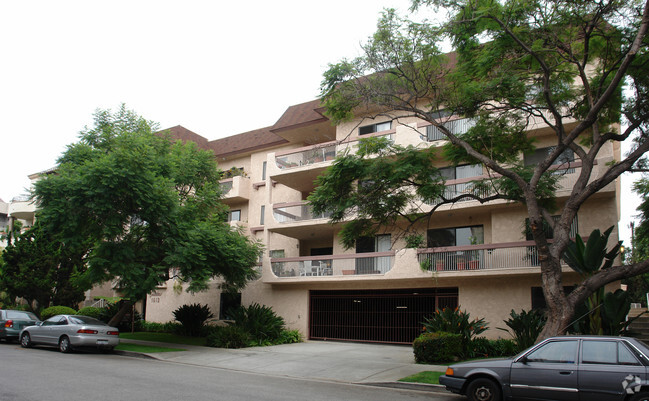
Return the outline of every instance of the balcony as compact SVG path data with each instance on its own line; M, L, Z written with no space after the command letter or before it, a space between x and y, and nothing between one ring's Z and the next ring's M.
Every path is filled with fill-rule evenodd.
M309 282L338 282L350 280L422 280L428 282L434 272L437 281L450 283L459 278L464 279L471 277L525 275L537 275L540 271L540 264L534 241L522 241L509 243L487 244L425 249L405 249L397 251L349 254L276 258L270 258L270 271L264 275L264 282L272 284L295 284ZM566 272L571 271L565 263L563 267Z
M485 244L477 245L422 249L417 250L419 264L424 270L440 272L454 272L488 270L518 268L538 268L540 263L536 246L532 240L513 243Z
M462 118L449 121L442 125L447 129L453 134L457 136L465 133L476 124L476 120L468 118ZM426 125L426 138L428 142L443 140L447 140L447 136L437 127L432 125Z
M323 278L336 276L343 277L379 275L383 275L390 271L394 264L395 251L388 252L382 252L336 255L314 256L286 258L275 258L271 259L271 270L274 276L278 278L314 278L319 277Z
M294 223L294 222L320 219L328 219L331 215L328 213L315 215L312 210L311 206L305 200L300 202L288 203L281 203L273 206L273 215L277 223Z
M34 216L36 209L35 203L31 200L29 196L22 196L18 197L14 197L8 205L7 209L7 213L9 217L13 217L19 219L25 220L29 222L33 222Z
M219 181L223 192L223 203L228 204L234 204L248 201L250 197L250 188L251 186L249 177L239 176L229 178Z
M315 215L307 201L298 201L300 202L282 203L273 205L273 219L265 224L268 230L293 238L300 239L312 239L317 232L317 237L326 237L331 238L334 234L333 226L329 222L330 213Z

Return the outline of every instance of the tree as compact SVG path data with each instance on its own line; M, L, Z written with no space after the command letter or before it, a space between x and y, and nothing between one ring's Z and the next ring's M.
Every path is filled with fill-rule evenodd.
M173 142L163 134L155 134L156 125L122 106L118 111L100 110L95 113L94 127L81 131L79 142L69 146L59 159L56 173L46 176L35 184L34 195L40 210L36 216L48 230L56 233L56 239L65 246L80 250L79 254L88 267L81 278L90 283L100 283L112 280L117 289L129 300L140 300L169 278L171 269L177 272L177 277L189 283L188 291L207 290L211 277L221 277L226 288L241 288L256 275L254 270L261 246L226 223L227 207L220 203L221 192L218 182L221 176L211 152L198 149L195 143ZM124 314L130 305L126 302L120 312ZM117 322L121 317L119 313L112 319Z
M638 164L649 149L648 126L649 77L646 73L648 58L649 5L644 1L538 0L511 1L475 0L413 0L413 10L448 10L446 23L416 23L400 17L392 10L386 11L360 57L331 65L324 75L321 98L332 123L348 122L355 116L386 116L397 121L417 118L428 122L449 141L442 149L395 146L384 140L362 140L357 153L341 156L321 178L310 200L316 213L331 211L333 222L342 222L354 212L355 221L346 223L341 234L345 246L352 246L356 237L373 233L381 226L424 221L442 205L468 198L484 202L496 199L516 200L525 206L533 239L538 249L543 291L547 302L548 319L540 338L563 333L573 317L575 307L604 284L649 271L649 259L596 272L565 295L562 285L561 257L570 241L570 226L579 209L590 197ZM493 178L473 183L473 191L456 196L445 194L443 178L434 163L444 159L454 164L482 164ZM553 174L553 164L561 164L567 151L572 151L581 164L579 176L556 221L550 217L557 209L555 195L559 175ZM533 140L525 134L529 129L542 125L553 133L554 148L534 166L525 166L518 156L533 149ZM593 174L598 154L611 143L634 142L630 153L608 164L598 176ZM473 119L476 125L461 135L454 130L448 116L463 116ZM445 39L452 44L453 52L447 54L440 49ZM415 206L424 203L435 205L430 212L423 212ZM543 228L550 224L554 235L552 243ZM626 123L623 129L619 123L622 117Z
M35 310L47 307L51 305L60 305L74 307L84 298L84 291L90 287L79 286L76 278L85 268L78 257L78 252L71 252L63 244L56 241L51 233L47 233L41 223L37 221L35 225L15 239L13 243L7 246L2 255L3 265L0 275L0 287L12 300L18 297L25 299L30 307Z

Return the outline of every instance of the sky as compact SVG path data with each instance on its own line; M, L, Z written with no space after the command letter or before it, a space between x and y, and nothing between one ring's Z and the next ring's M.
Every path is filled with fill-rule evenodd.
M50 0L0 1L0 142L3 166L0 170L0 199L6 201L25 193L30 183L27 176L53 167L66 146L77 141L79 131L92 124L92 113L98 109L117 109L122 103L147 119L158 122L162 130L179 124L211 140L273 125L288 106L316 99L326 65L360 54L360 46L374 31L381 11L387 6L406 12L409 0L330 0L323 2L288 0L235 2L199 0L170 1L124 0L104 1ZM625 230L638 202L628 189L623 194L621 230ZM626 188L633 178L623 177Z

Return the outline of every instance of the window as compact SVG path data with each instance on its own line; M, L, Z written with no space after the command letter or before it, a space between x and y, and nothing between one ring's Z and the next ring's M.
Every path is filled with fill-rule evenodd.
M533 166L538 164L544 160L556 147L547 147L543 148L537 148L534 152L524 155L524 164L527 166ZM559 157L553 162L552 166L555 166L570 162L574 162L574 152L570 149L565 149ZM574 172L574 169L570 169L561 172L571 173Z
M531 287L531 304L533 310L544 310L547 306L543 292L542 287ZM573 286L564 286L563 288L566 295L570 293L575 287Z
M241 306L241 293L223 293L223 291L220 295L220 302L219 319L224 320L231 320L231 314L232 310L237 308Z
M360 127L359 130L359 135L365 135L374 133L384 131L390 130L392 127L391 121L386 122L378 123Z
M356 240L356 253L386 252L390 250L391 246L391 238L390 234L386 234L382 235L378 235L375 237L361 237ZM390 270L390 257L369 257L365 258L357 258L355 264L355 274L377 274L384 273Z
M228 218L228 222L241 221L241 210L231 210L229 213Z
M547 343L526 355L527 362L550 363L555 363L574 364L577 350L577 340L570 340L568 341L555 341Z
M265 215L265 205L261 205L260 214L260 224L263 225L264 225Z
M267 161L263 161L262 166L262 180L264 180L266 179Z
M484 229L482 225L475 226L437 229L430 229L427 233L427 247L429 248L470 245L484 243Z
M483 175L482 165L478 164L473 165L465 165L455 166L440 168L439 171L442 177L446 180L451 180L476 177Z
M640 364L633 354L622 342L614 341L586 340L582 344L582 362L589 364L605 364L638 365Z

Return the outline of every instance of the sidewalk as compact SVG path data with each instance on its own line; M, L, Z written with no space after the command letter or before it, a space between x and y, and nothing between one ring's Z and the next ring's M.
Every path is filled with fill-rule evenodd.
M226 349L163 343L156 343L121 339L125 343L135 343L173 348L182 348L188 350L183 352L168 352L144 354L149 357L164 361L279 376L360 384L393 383L402 378L423 371L445 371L446 366L415 364L411 346L315 341L309 341L301 343L239 349Z

